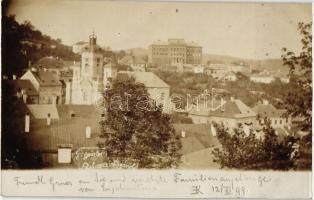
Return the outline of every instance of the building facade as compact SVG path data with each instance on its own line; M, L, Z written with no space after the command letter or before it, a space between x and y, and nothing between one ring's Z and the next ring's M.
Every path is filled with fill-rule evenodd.
M149 52L148 61L150 64L161 65L167 64L167 65L190 64L194 65L198 65L202 63L202 47L193 42L189 43L187 42L183 39L169 39L167 40L169 41L165 42L158 41L149 46Z
M32 69L34 70L29 70L19 79L24 80L29 80L38 93L39 95L39 104L62 104L64 99L64 93L62 85L58 78L57 79L56 75L49 71L45 70L38 70Z
M108 84L109 78L115 78L116 74L114 71L115 69L108 65L106 66L104 62L104 57L102 53L101 49L97 44L97 39L94 34L89 37L89 44L82 49L81 56L81 63L76 64L71 67L73 71L73 75L72 82L66 82L66 104L87 105L91 105L97 102L102 96L102 91L106 86Z
M189 116L195 124L208 123L223 123L226 127L231 128L236 128L240 124L248 124L252 125L256 124L256 114L251 108L246 105L240 100L232 98L229 100L225 100L221 99L221 102L217 106L211 107L209 105L208 109L193 109L189 112Z

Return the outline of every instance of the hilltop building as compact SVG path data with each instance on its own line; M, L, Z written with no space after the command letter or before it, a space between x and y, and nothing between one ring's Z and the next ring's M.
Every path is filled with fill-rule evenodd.
M160 65L169 64L167 65L189 64L196 65L200 65L202 61L202 47L197 44L193 42L188 43L183 39L168 39L168 41L166 42L159 41L155 42L149 46L149 53L148 60L150 64Z
M76 43L72 46L72 51L73 53L77 53L77 54L81 53L82 49L89 44L86 42L81 41Z

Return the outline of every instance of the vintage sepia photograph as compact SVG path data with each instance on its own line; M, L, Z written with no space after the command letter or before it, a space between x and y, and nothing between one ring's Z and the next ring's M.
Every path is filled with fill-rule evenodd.
M50 170L101 170L105 169L124 170L208 170L249 172L254 171L311 172L312 160L312 3L258 3L166 2L132 1L42 0L2 0L1 80L1 171ZM13 182L17 185L35 184L33 182L23 182L16 176ZM179 174L175 174L175 182L182 180ZM38 178L37 184L46 182Z

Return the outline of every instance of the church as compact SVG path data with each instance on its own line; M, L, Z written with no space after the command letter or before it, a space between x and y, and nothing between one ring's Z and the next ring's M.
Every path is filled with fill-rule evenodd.
M93 34L89 36L89 43L82 48L81 55L81 62L75 64L71 66L73 73L72 82L66 82L66 95L65 102L66 104L87 105L91 105L95 103L102 98L101 90L102 92L110 83L111 80L116 78L117 74L117 70L111 63L105 64L104 59L102 52L101 47L97 45L97 37Z

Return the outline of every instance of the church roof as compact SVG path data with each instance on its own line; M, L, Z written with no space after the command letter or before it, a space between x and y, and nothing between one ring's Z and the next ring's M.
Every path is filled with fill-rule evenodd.
M144 84L147 88L169 88L170 86L162 80L156 75L152 72L145 72L133 71L135 72L127 71L119 71L117 77L119 79L124 79L132 77L134 77L136 81L137 81Z

